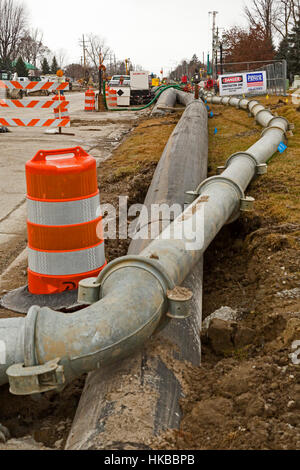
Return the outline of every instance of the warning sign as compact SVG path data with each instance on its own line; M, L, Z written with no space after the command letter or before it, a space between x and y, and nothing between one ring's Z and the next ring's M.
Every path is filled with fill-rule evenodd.
M253 94L261 94L267 92L267 77L265 71L257 71L259 72L240 73L238 74L222 75L219 77L220 89L220 96L232 95Z
M264 71L262 72L248 73L246 74L247 84L247 89L246 93L259 93L266 92L267 90L267 83L266 72Z
M239 74L235 75L222 75L219 77L220 83L220 96L244 94L244 75L242 74Z

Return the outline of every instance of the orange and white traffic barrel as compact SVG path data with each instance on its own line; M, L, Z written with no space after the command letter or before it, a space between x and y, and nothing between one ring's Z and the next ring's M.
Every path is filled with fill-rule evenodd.
M33 294L51 294L76 289L80 280L89 277L96 277L106 264L105 255L99 192L97 182L96 160L79 147L74 148L49 151L39 151L32 160L28 161L26 165L28 220L28 289Z
M106 95L107 105L109 109L117 107L117 91L113 89L109 88L108 89Z
M95 111L95 93L91 86L85 93L85 111Z

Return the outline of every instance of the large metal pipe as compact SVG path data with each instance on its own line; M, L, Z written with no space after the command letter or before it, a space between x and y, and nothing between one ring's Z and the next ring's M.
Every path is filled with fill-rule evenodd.
M230 159L223 175L207 179L198 190L200 195L171 226L174 233L186 233L192 231L192 227L201 227L203 231L203 244L193 247L187 245L185 239L156 239L148 247L143 250L138 260L120 260L107 268L102 285L103 299L78 313L67 315L55 312L47 308L32 308L26 319L18 319L18 329L12 324L8 327L7 320L0 320L0 345L9 337L7 356L6 365L0 369L0 383L4 383L8 380L4 373L16 358L23 358L26 366L45 363L59 357L67 380L121 358L144 344L160 324L168 309L163 279L169 278L167 283L180 285L201 258L205 250L225 223L236 217L245 203L244 192L246 185L256 174L258 165L266 162L274 154L288 129L287 120L277 117L275 126L270 120L262 138L247 151L249 160L253 161L253 165L244 165L245 151ZM248 174L240 178L238 162L233 166L233 161L238 161L242 157L243 163L240 170ZM24 333L24 350L19 342ZM203 196L205 196L205 208L203 216Z
M95 448L107 449L112 442L114 449L134 448L138 449L146 445L155 435L168 428L178 428L181 420L180 400L183 393L182 386L176 377L176 372L167 359L161 354L156 354L150 343L145 348L115 368L108 367L90 374L87 379L66 447L69 450ZM193 103L186 110L171 136L165 148L156 170L144 204L149 214L154 204L163 204L169 207L178 204L181 213L184 208L185 192L195 188L207 177L208 143L207 113L202 104L194 103L192 95L183 94L185 98L182 104ZM202 295L203 259L201 259L184 282L184 286L190 289L193 293L192 315L188 318L180 320L172 320L156 337L156 344L167 349L168 358L183 366L184 361L188 361L195 366L199 366L201 362L201 350L200 333L202 318ZM132 241L128 254L137 255L150 244L151 240L136 239ZM128 394L134 404L134 410L128 423ZM149 224L149 230L157 227L158 219ZM117 423L118 428L117 439L112 423ZM101 433L96 424L102 422ZM144 223L142 216L139 221L142 227ZM141 420L144 424L141 431ZM157 217L162 221L162 215ZM147 400L147 407L143 406Z
M166 108L172 108L175 106L176 102L176 90L172 88L168 88L165 92L161 94L151 113L152 116L156 116L163 115L170 111L167 109L163 109Z

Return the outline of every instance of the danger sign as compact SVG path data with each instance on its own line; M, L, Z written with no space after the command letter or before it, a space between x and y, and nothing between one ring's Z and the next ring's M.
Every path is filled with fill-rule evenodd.
M243 76L241 75L237 76L231 77L223 77L222 80L223 85L235 83L239 83L243 82Z
M223 75L219 76L220 90L220 96L237 95L248 94L252 93L259 94L267 92L267 77L265 71L260 71L258 72L254 72Z
M243 74L239 74L235 75L228 75L220 76L220 94L221 96L232 95L243 94L244 92L244 78Z

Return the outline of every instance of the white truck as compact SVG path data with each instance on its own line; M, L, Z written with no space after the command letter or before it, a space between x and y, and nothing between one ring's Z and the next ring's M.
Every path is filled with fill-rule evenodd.
M151 78L148 71L130 71L130 77L126 75L123 76L119 75L114 75L110 81L109 86L117 92L117 105L120 106L139 105L148 103L151 99Z

